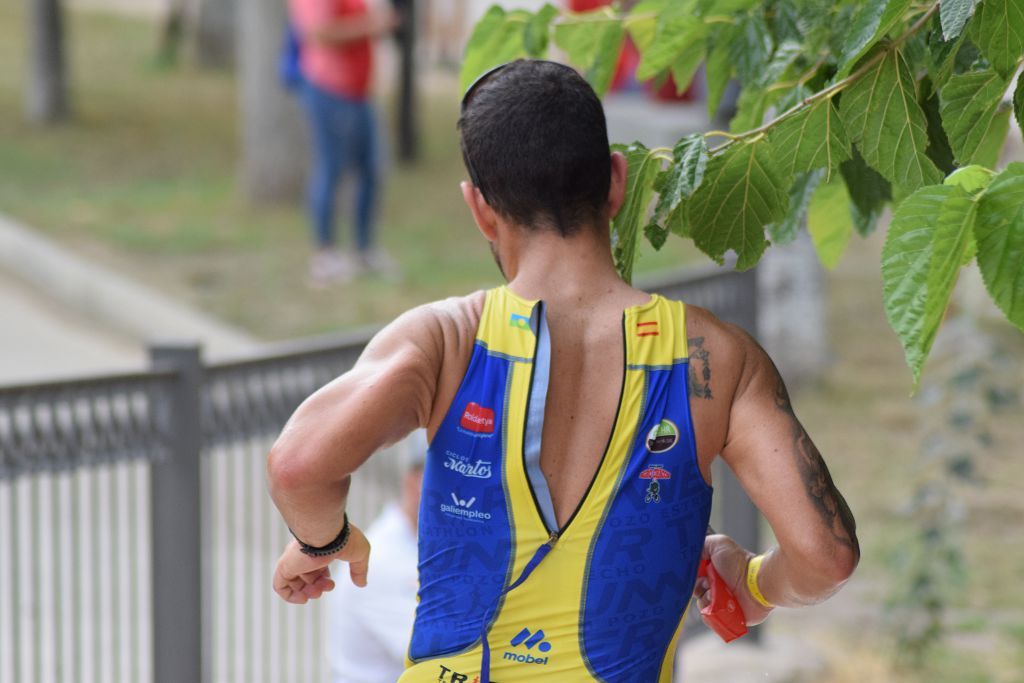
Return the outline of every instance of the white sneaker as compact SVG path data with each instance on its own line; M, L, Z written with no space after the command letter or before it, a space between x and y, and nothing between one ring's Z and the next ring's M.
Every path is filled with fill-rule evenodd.
M323 249L316 252L311 258L309 274L309 282L311 286L319 288L326 287L334 284L350 282L356 277L358 268L356 263L349 254L332 249Z
M389 279L398 279L401 275L401 269L399 263L386 251L378 246L358 253L359 264L363 272L380 275Z

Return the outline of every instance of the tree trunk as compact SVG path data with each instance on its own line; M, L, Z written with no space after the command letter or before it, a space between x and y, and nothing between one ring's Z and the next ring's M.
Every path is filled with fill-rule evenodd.
M60 0L28 0L29 51L25 106L27 118L33 123L50 124L61 122L69 117L62 8Z
M414 0L392 0L395 8L403 17L403 22L395 37L399 44L400 61L398 93L396 112L396 123L398 143L398 156L401 161L408 162L417 161L419 154L419 142L415 85L417 19Z
M200 64L209 67L227 67L233 65L235 52L237 0L202 0L199 9L197 28L197 53Z
M309 153L304 123L297 102L278 81L278 60L286 24L285 3L280 0L245 0L238 3L238 68L241 127L241 143L240 182L246 197L258 203L290 201L298 197L303 184Z
M826 332L825 278L811 239L806 230L802 228L793 244L771 246L766 252L758 268L758 318L759 340L776 364L787 383L794 385L814 380L819 377L828 364L830 354Z

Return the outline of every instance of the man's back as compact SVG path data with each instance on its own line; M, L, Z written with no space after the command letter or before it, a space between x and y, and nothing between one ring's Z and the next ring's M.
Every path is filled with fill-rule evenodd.
M322 554L346 560L356 585L366 583L369 545L343 514L351 475L372 453L423 426L432 439L420 516L420 601L410 654L418 663L403 675L403 682L490 683L491 667L501 680L668 680L673 640L692 591L702 608L709 603L709 583L695 574L703 555L732 590L748 624L761 623L776 605L794 607L822 601L842 586L860 558L854 523L815 446L792 412L784 384L767 355L749 335L701 310L635 290L618 277L608 227L625 200L629 176L624 155L609 152L601 102L581 77L562 65L519 60L489 73L466 91L459 127L469 179L460 189L479 231L487 240L508 286L419 307L401 316L373 339L354 368L307 399L292 418L269 455L270 492L297 539L284 550L275 575L275 588L285 600L301 603L333 587ZM710 465L718 455L729 465L772 528L779 545L758 556L722 535L705 536L711 498Z
M618 405L624 358L623 312L627 307L649 302L651 294L623 285L617 296L569 295L543 298L551 337L551 379L548 386L540 464L548 481L558 521L563 524L575 508L590 483L611 432ZM748 353L759 350L749 335L699 307L687 306L687 330L691 378L689 386L701 472L710 484L710 464L723 447L731 405ZM427 433L432 436L443 418L463 378L470 359L484 301L483 291L465 297L451 299L429 306L437 319L425 333L436 338L448 351L441 356L437 390ZM750 365L764 361L756 356Z
M471 677L483 674L485 633L491 648L495 679L565 680L586 675L605 680L669 680L680 626L703 546L712 495L697 462L687 388L686 308L681 304L629 289L620 283L617 292L579 293L571 316L559 316L557 305L518 296L510 286L487 291L482 307L472 297L423 311L421 337L429 338L451 310L459 339L446 342L462 350L472 341L470 359L455 355L449 370L440 367L440 386L458 385L454 398L434 408L441 421L435 426L424 478L420 523L420 599L410 652L414 665L400 680L409 683L436 679L446 670ZM565 283L552 292L554 301L572 285ZM554 461L558 477L544 471ZM540 443L554 433L555 445ZM557 373L560 358L568 372ZM606 415L604 424L589 413ZM572 393L556 390L559 381Z

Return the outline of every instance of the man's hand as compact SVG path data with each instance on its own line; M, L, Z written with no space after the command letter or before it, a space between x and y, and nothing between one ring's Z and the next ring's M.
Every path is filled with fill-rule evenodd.
M704 556L709 557L714 568L736 597L743 611L747 625L752 626L763 622L772 610L764 607L752 597L746 585L746 574L749 561L755 555L740 546L728 536L717 534L706 536L704 547ZM711 603L710 585L707 578L702 577L697 580L694 590L694 596L698 602L698 606L702 609Z
M351 579L356 586L365 587L367 579L370 545L363 533L354 525L350 523L350 533L348 541L340 551L329 556L315 557L307 555L301 552L298 542L294 539L288 543L278 561L273 580L274 589L285 601L295 604L305 604L310 599L318 599L325 592L333 590L335 583L331 578L329 564L336 559L348 563Z

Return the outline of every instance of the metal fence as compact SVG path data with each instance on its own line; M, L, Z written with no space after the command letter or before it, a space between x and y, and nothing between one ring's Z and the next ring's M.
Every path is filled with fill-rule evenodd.
M369 337L368 333L290 343L238 361L204 366L197 345L153 346L149 372L0 388L0 683L149 683L298 683L324 680L320 605L286 605L269 590L273 564L289 535L265 492L264 461L271 442L302 398L352 366ZM754 274L708 269L645 283L648 289L712 309L716 314L753 332L756 327L756 280ZM357 474L349 507L354 518L370 520L395 493L399 459L381 453ZM725 472L716 472L716 522L749 548L757 544L757 513Z

